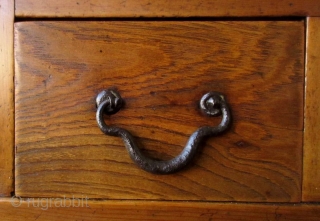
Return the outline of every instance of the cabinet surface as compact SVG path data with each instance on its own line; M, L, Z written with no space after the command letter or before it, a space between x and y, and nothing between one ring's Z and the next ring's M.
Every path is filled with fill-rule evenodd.
M0 0L0 211L2 220L320 220L320 171L319 169L320 147L318 132L320 123L320 106L317 98L320 96L319 84L320 55L319 36L320 36L320 2L317 0L222 1L223 0L181 0L181 1L154 0L70 0L70 1L55 0ZM155 56L145 50L140 53L145 59L136 59L144 71L172 60L173 56L165 56L201 45L191 53L197 54L197 51L218 50L212 46L204 48L200 42L210 39L213 45L223 50L217 51L218 54L228 49L232 49L233 53L229 60L231 63L223 62L223 57L214 59L219 62L212 65L210 57L203 62L203 68L197 64L198 72L202 73L207 67L226 67L214 73L219 80L227 79L227 76L218 74L227 70L232 73L230 76L249 86L250 83L261 86L261 82L276 79L275 72L282 73L283 69L291 78L287 79L281 74L278 82L285 83L281 87L291 88L285 92L296 93L289 101L288 98L276 98L276 105L281 112L283 107L291 107L290 116L299 116L299 119L273 118L269 115L271 107L267 108L267 116L260 113L258 108L240 108L240 98L229 98L235 94L240 97L240 92L246 92L242 86L231 83L234 87L230 91L219 91L226 94L232 110L237 114L255 113L254 117L237 122L246 121L246 124L239 124L237 132L235 124L221 137L208 138L198 156L189 167L175 175L183 177L184 181L188 176L181 176L189 171L199 171L199 160L209 156L218 155L217 161L200 161L208 166L219 165L218 173L210 173L211 175L223 174L222 183L226 183L226 177L238 182L230 182L224 187L218 183L211 183L196 191L204 191L208 187L212 190L219 188L222 190L219 194L206 195L203 199L200 195L191 195L192 201L181 200L166 201L168 195L161 193L152 199L147 198L167 188L156 188L149 192L138 192L144 190L145 178L134 191L132 183L121 183L132 188L120 196L116 194L111 197L105 190L106 177L102 182L98 179L96 167L85 168L85 158L109 173L112 170L101 159L110 161L112 157L104 155L108 146L112 146L117 155L120 151L125 158L115 160L117 164L129 168L133 175L144 174L145 177L153 176L142 171L131 162L120 139L112 138L112 142L105 142L110 139L100 132L92 118L85 126L83 118L79 117L79 113L88 116L88 113L95 112L95 103L93 98L88 103L80 98L92 98L105 87L93 89L87 86L90 82L82 83L83 87L93 94L84 95L82 91L72 95L74 98L63 96L65 102L73 100L72 105L84 105L84 108L78 112L74 110L73 119L82 119L73 123L66 119L70 119L71 112L55 112L53 106L58 99L51 95L35 94L36 90L24 85L26 91L33 91L34 107L23 107L24 113L20 111L19 121L15 122L28 130L15 130L20 135L15 137L14 127L15 111L20 109L15 107L15 101L25 100L16 106L22 106L27 103L22 93L14 98L14 21L19 26L21 23L82 23L100 21L97 25L105 22L218 22L219 23L274 22L271 33L275 34L264 42L270 42L276 34L280 37L274 39L280 53L275 53L274 45L261 44L268 34L263 33L263 26L233 25L236 32L230 32L229 29L221 27L218 29L229 35L227 38L209 33L209 28L202 31L202 38L196 38L198 33L190 32L186 30L193 26L188 25L184 31L177 33L175 46L179 39L187 38L194 40L184 41L186 45L180 44ZM162 91L148 91L145 87L144 94L151 105L162 105L163 110L174 105L178 107L169 112L151 109L149 112L158 111L165 114L173 123L170 126L169 131L174 132L172 137L168 136L168 131L158 128L154 132L163 135L162 139L139 127L146 125L145 118L141 118L142 112L136 113L128 106L116 115L106 118L106 123L114 123L130 129L147 155L163 159L176 155L183 147L189 134L188 130L198 127L195 123L210 122L213 126L219 119L211 119L208 121L200 114L196 106L200 96L201 89L195 90L199 97L188 99L185 90L180 90L181 96L171 93L172 99L166 99ZM61 34L55 35L53 30L48 27L45 29L48 33L42 33L52 42L61 42L61 48L52 48L52 57L45 57L47 45L42 48L33 47L42 41L41 31L32 34L39 37L38 39L25 39L27 44L21 47L30 51L25 57L30 56L39 62L35 70L39 67L47 71L49 59L55 58L53 66L58 67L58 74L45 77L43 71L33 73L36 76L32 79L29 74L28 83L36 79L40 82L32 85L43 88L46 83L47 87L56 88L52 91L60 96L62 92L55 87L63 82L63 77L77 80L60 89L66 93L74 92L73 88L84 80L91 80L81 72L97 66L97 63L84 66L75 62L63 65L63 62L77 58L69 49L74 49L80 53L84 47L90 49L89 45L82 42L90 41L93 36L87 33L78 45L63 45L62 38L67 39L76 34L76 38L81 37L80 30L74 30L75 27L68 28L73 31L67 32L59 30L63 27L56 27ZM119 43L135 39L136 46L132 51L128 50L122 54L114 49L106 57L114 61L113 68L122 63L125 70L134 67L130 64L116 59L125 55L126 58L137 53L138 44L143 44L146 48L156 51L149 43L158 40L159 47L167 40L153 34L148 36L149 42L139 41L139 33L131 36L143 27L131 27L131 33L125 33L126 39L123 36L118 38ZM57 199L74 194L80 197L82 193L90 193L89 206L62 208L54 205L46 209L42 206L36 206L46 202L47 196L54 196ZM252 72L248 82L238 77L240 73L247 73L246 66L242 64L245 61L252 71L258 67L258 63L264 67L269 65L264 63L265 57L280 69L257 77L258 72ZM40 117L56 129L43 131L43 124L36 129L32 118L36 112L45 113L44 108L35 101L44 100L45 107L51 109L49 117L44 114ZM290 56L285 51L302 51L301 60L296 57L297 61L303 61L298 66L295 64L292 70L305 69L300 72L301 76L285 68ZM90 148L86 134L93 134L101 142L94 139L94 142L99 142L95 148L99 150L88 155L89 151L77 149L74 144L82 144L90 150L95 149L92 146ZM279 152L272 152L275 146L284 146L287 137L297 142L284 149L290 152L284 152L283 158L288 160L279 161ZM286 182L291 192L284 195L284 191L276 197L273 192L263 192L268 188L273 190ZM101 61L99 53L104 53L91 48L91 55L77 54L92 61ZM281 167L281 173L287 171L290 176L282 176L274 170L268 174L260 168L275 168L275 165L285 165L285 169ZM270 122L276 128L270 133L282 136L267 137L271 142L257 142L263 134L269 134ZM252 189L244 194L234 191L246 185L258 188L257 194ZM179 116L177 120L172 111L182 109L183 115L193 121L187 122ZM274 25L287 22L295 24L296 35L291 29L280 24L281 30ZM131 113L136 123L129 125L127 119L121 119L124 113ZM252 55L233 59L239 56L240 45L251 46L242 50L243 55L252 50ZM259 127L258 133L248 133L255 122L263 122ZM165 68L159 68L144 80L155 79L156 74L165 71ZM263 86L249 91L260 92L251 98L256 101L255 96L265 95ZM124 98L136 98L141 106L139 93L127 95ZM247 161L261 156L268 157L268 161ZM70 177L80 178L76 181L61 185L61 180L71 180ZM177 186L182 189L183 183L177 178L171 187ZM59 182L48 182L49 185L40 177L43 175ZM180 68L189 64L171 62L167 67L177 65ZM69 59L56 58L60 54L59 50L64 51ZM52 137L49 141L43 137L39 139L39 131ZM27 62L17 73L36 64ZM155 142L166 143L164 151L159 152L160 147ZM184 81L176 81L175 88L184 87ZM274 89L280 85L270 85L269 93L276 94ZM190 186L196 186L202 182L188 180ZM208 82L204 74L196 82ZM75 152L65 152L67 146L73 146ZM242 38L235 38L232 34L243 32ZM190 77L192 69L186 68L184 73ZM174 194L175 199L182 199L183 193ZM257 182L257 177L268 179L267 182ZM92 45L101 43L101 39L96 38ZM71 70L81 70L78 75L69 72ZM15 139L22 141L23 145L15 145ZM183 127L187 129L182 133L175 129ZM61 126L69 123L71 131ZM295 156L296 163L287 158L290 156ZM88 169L84 177L78 172ZM175 56L182 61L187 55ZM276 56L266 56L266 52L272 52ZM60 127L53 119L61 119ZM33 122L29 126L20 124L23 122ZM150 33L151 30L145 27L143 33ZM157 119L147 125L159 124ZM121 71L116 73L120 77L126 74ZM31 154L31 152L41 153L41 157ZM192 178L201 177L200 174L194 173ZM149 62L155 57L159 60L154 63ZM136 72L129 72L131 76L138 76ZM249 164L257 167L249 167L247 174L245 171ZM165 187L170 181L166 179L163 186ZM187 109L192 109L194 114L189 114ZM230 137L232 142L222 142ZM114 27L110 31L114 33L118 30ZM171 73L177 77L181 72ZM281 125L290 125L288 128L282 128ZM111 42L104 42L110 48ZM45 56L35 58L34 54ZM53 99L53 105L46 98ZM254 143L243 142L251 139ZM303 42L297 46L293 42ZM289 87L288 82L296 82ZM240 165L241 171L234 169ZM230 195L220 195L223 191ZM31 143L38 140L32 148ZM94 82L98 85L106 82ZM28 142L27 133L31 134ZM255 178L247 181L246 177ZM25 149L24 155L19 151ZM252 43L255 37L257 44ZM218 43L211 39L221 40ZM31 201L35 202L35 206L30 204ZM121 84L129 89L129 85ZM12 202L20 202L14 206ZM225 80L221 85L227 85ZM137 86L131 82L134 89ZM173 99L179 97L179 102ZM291 104L299 105L293 108ZM218 199L225 202L215 202ZM54 174L53 170L60 169ZM239 137L246 137L239 141ZM245 42L244 39L253 39ZM144 104L142 107L151 107ZM156 185L161 186L158 180ZM271 155L275 158L271 161ZM241 176L235 176L241 172ZM273 202L273 203L261 203L261 202Z
M22 22L15 25L15 72L16 142L15 187L17 196L39 196L43 197L85 195L91 198L181 200L298 202L301 198L304 62L304 21L243 21L231 22L205 21L201 22L183 21L157 21L151 22L111 21L107 22ZM101 90L116 87L125 101L125 107L117 113L105 119L108 124L119 126L131 132L149 156L160 159L171 159L181 151L189 136L199 127L217 125L221 119L201 115L198 104L202 95L210 91L218 91L225 95L232 111L232 126L226 133L209 139L189 167L177 173L168 175L154 175L141 170L131 161L121 140L101 133L95 119L95 97Z

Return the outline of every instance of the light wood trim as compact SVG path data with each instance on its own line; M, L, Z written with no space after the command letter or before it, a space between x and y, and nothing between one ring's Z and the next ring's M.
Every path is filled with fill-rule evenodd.
M305 124L304 147L304 157L303 180L303 201L320 201L320 135L319 137L320 129L320 54L320 18L307 18L307 34L306 57L306 79L305 112Z
M69 0L16 0L16 16L21 17L141 17L177 17L200 16L210 16L214 17L223 16L231 17L243 16L247 17L254 16L320 16L320 4L318 0L254 0L241 1L237 0L181 0L177 1L173 0L155 0L153 1L147 0Z
M5 217L5 221L22 220L26 221L41 220L88 220L92 221L105 220L111 221L112 220L137 220L141 221L146 220L167 220L179 220L188 221L195 220L199 221L206 220L212 220L216 221L221 220L240 220L244 221L291 220L319 220L320 214L320 205L294 204L281 205L269 204L244 204L222 203L203 203L181 202L159 202L137 201L87 201L84 199L83 201L58 199L51 199L51 207L50 204L50 199L28 199L20 200L17 198L12 201L16 207L11 204L11 199L0 199L0 211L1 217Z
M0 0L0 89L1 87L0 96L0 196L10 196L10 194L13 189L13 163L14 129L14 115L13 92L13 33L14 11L14 1L10 0Z

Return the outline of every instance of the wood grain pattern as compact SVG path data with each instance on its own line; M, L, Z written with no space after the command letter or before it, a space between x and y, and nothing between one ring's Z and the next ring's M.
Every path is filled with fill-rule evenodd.
M42 196L85 195L91 198L126 199L190 200L253 201L285 202L301 200L302 133L303 127L304 45L304 21L270 22L120 22L18 22L15 27L16 82L16 196ZM95 97L102 89L116 86L126 102L125 109L105 120L110 124L123 127L132 132L148 154L156 158L167 159L178 154L193 131L201 125L216 125L220 119L209 118L199 114L198 101L205 92L216 90L225 94L233 112L233 125L226 134L208 140L191 167L174 175L153 175L143 171L132 163L120 139L103 135L96 125L95 114Z
M129 220L148 221L152 220L156 221L174 221L178 220L189 221L212 221L226 221L230 220L253 221L259 220L264 221L280 221L284 220L297 221L307 221L311 220L318 221L320 216L320 205L297 204L275 205L254 204L206 203L172 202L124 201L93 201L89 200L85 204L86 201L78 207L68 206L72 204L72 200L63 200L52 199L50 207L50 199L44 199L30 198L28 203L25 198L20 201L17 199L11 201L11 199L0 199L0 212L6 221L18 221L22 220L26 221L43 220L51 221L62 220L67 220L74 221L78 220L87 221L95 221L106 220L110 221ZM12 207L11 202L13 202L17 207ZM74 205L77 206L78 202L74 201Z
M320 7L319 0L258 0L248 0L244 1L234 0L181 0L177 1L163 0L107 0L109 1L101 0L48 0L44 1L40 0L16 0L16 16L21 17L179 17L202 16L218 17L225 16L229 17L252 16L320 16Z
M320 18L308 18L307 23L307 40L306 63L306 73L305 118L304 148L303 185L303 201L320 201L320 151L320 140L319 136L320 126L320 103L319 105L320 90L319 86L320 82L320 41L319 43L320 35Z
M13 190L13 177L14 153L13 155L14 147L14 115L13 82L13 74L14 70L13 65L13 33L14 11L14 2L10 0L0 0L0 89L1 87L0 96L0 170L0 196L9 196Z

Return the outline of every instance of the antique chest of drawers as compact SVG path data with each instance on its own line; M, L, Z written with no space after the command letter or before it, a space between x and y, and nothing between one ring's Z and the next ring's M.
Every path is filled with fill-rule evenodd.
M320 36L320 19L307 16L320 16L320 1L307 1L303 4L298 1L267 1L260 4L249 0L247 4L206 1L174 2L124 1L80 1L40 3L36 0L16 1L15 22L10 1L1 0L8 10L3 15L7 22L8 38L14 47L6 47L6 74L2 81L7 91L3 96L2 108L7 124L2 124L5 131L1 138L6 145L12 144L12 149L4 146L1 193L4 197L0 203L7 220L42 218L46 220L54 220L63 218L91 220L135 219L140 220L275 220L280 219L317 220L320 216L320 208L317 203L320 199L318 164L319 155L317 130L319 119L318 89L317 85L320 59L320 45L316 39ZM60 199L71 201L75 199L86 199L85 206L48 205L48 201ZM207 116L214 111L222 111L219 116ZM97 96L103 90L109 90L102 96Z

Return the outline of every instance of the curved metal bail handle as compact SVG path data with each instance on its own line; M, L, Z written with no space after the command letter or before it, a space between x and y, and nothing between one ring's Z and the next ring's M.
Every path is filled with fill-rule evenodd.
M127 130L117 127L111 127L107 125L104 120L104 114L110 115L116 113L121 107L123 100L119 94L112 90L106 90L99 93L96 100L97 104L96 120L101 131L107 135L116 136L121 137L132 160L143 169L151 173L166 174L175 172L186 166L193 158L200 144L205 137L216 135L226 130L230 124L231 116L228 106L223 96L217 92L209 92L202 97L200 101L200 109L206 114L210 116L217 116L222 114L222 119L220 124L214 127L208 126L204 126L197 129L190 137L186 145L180 154L174 158L166 161L152 159L144 155L134 140L133 136Z

